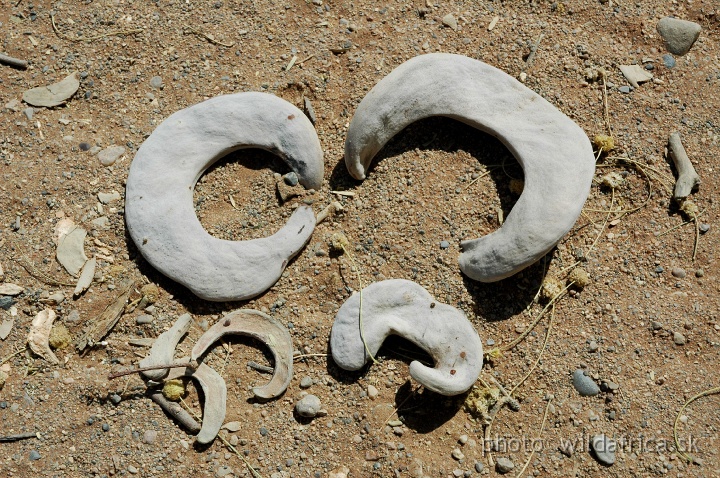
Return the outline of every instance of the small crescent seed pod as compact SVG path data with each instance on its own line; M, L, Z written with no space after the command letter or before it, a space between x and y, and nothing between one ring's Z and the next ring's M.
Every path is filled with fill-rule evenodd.
M397 335L410 341L429 353L435 362L434 367L428 367L417 361L410 362L409 372L412 377L427 388L443 395L457 395L470 389L480 373L483 363L483 353L482 342L473 326L461 311L451 306L438 302L421 286L411 281L400 279L393 279L374 283L362 290L362 332L360 321L360 294L353 294L338 310L331 332L330 345L333 359L342 368L348 370L360 370L371 358L367 352L374 356L389 335Z

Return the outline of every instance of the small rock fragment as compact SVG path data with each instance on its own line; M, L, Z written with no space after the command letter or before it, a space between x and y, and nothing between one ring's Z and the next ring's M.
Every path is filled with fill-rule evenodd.
M298 415L302 417L313 418L318 415L321 408L321 403L319 398L315 395L309 394L299 400L296 404L295 409Z
M599 463L606 466L612 466L615 462L616 442L602 434L593 436L590 443L592 452Z
M101 203L106 205L113 201L115 201L121 199L121 195L118 192L114 191L110 193L99 192L98 195L98 199Z
M681 346L686 344L686 340L685 336L681 333L677 331L673 333L673 341L676 345Z
M646 70L642 66L635 64L637 65L620 65L619 67L623 75L633 87L638 88L640 83L646 82L652 80L653 75Z
M673 68L676 64L676 61L674 57L670 54L666 54L662 56L663 63L665 67L669 69Z
M148 444L152 444L156 441L158 434L158 432L154 430L146 430L143 435L143 443Z
M504 457L499 457L496 462L496 471L501 474L506 474L513 470L515 466L513 462L509 459Z
M701 26L694 22L679 19L671 17L664 17L658 22L657 31L663 39L666 47L668 51L676 55L684 55L688 52L699 37L701 30Z
M56 83L50 85L34 88L27 91L23 94L23 101L33 106L44 107L50 107L57 106L64 103L75 94L79 87L78 73L74 72L62 80Z
M459 448L454 448L451 453L452 458L459 461L464 459L466 457L465 456Z
M686 277L686 271L682 268L678 267L674 267L671 271L671 273L674 277L679 278L681 279Z
M458 24L457 20L454 15L450 14L446 14L442 19L442 24L454 30L458 30Z
M13 317L6 319L1 323L0 324L0 340L5 340L11 331L13 327L14 323L14 319L12 318Z
M378 396L379 392L377 388L371 384L367 386L367 394L369 398L374 400Z
M585 375L584 371L580 369L577 369L572 376L573 385L578 392L579 392L581 396L593 396L597 395L600 391L599 386L593 381L591 377Z
M304 99L304 106L305 112L308 117L313 124L317 123L316 122L316 115L314 109L310 100L306 97Z
M163 89L164 86L162 78L159 76L155 76L151 78L150 83L151 87L155 88L156 89Z
M303 377L300 382L300 387L304 389L308 388L312 386L313 382L312 378L308 377Z
M67 234L59 237L56 254L57 260L72 276L77 276L81 269L88 259L84 251L84 240L87 234L85 230L76 226Z
M24 288L18 285L10 283L4 283L0 285L0 295L12 296L16 296L20 294L24 291Z
M333 470L328 474L328 478L347 478L350 471L348 467L344 466L341 466Z
M234 421L226 423L220 428L228 430L230 432L235 432L239 431L241 427L241 423L238 421Z
M121 146L111 146L103 150L98 153L98 158L102 165L107 167L112 165L116 162L119 157L125 153L125 147Z

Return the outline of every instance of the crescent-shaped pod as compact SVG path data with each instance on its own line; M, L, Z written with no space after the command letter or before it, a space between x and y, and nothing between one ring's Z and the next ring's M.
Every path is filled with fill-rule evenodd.
M292 377L293 369L293 360L292 355L293 349L291 336L286 328L272 317L259 311L247 309L241 309L232 312L223 317L200 337L191 351L191 360L196 361L218 340L223 336L232 334L249 336L263 342L270 350L275 361L273 375L268 383L260 387L254 387L252 390L255 396L262 399L269 399L277 397L284 393L288 386Z
M214 301L244 300L257 296L269 288L279 279L289 260L303 248L314 230L315 218L311 208L304 206L298 207L284 227L269 237L243 241L220 240L204 230L195 213L193 205L193 188L203 172L219 159L236 150L246 148L264 149L280 156L294 172L305 187L319 189L323 178L323 158L320 144L312 124L299 109L282 99L269 94L249 92L217 97L176 112L162 122L140 147L131 165L126 188L125 218L129 233L143 257L164 275L182 284L203 299Z
M543 98L507 74L480 61L459 55L439 53L418 56L402 64L379 82L360 103L348 129L345 150L346 167L353 177L360 180L364 179L371 162L378 151L397 133L413 122L432 116L445 116L462 122L496 137L510 150L524 170L525 180L524 190L500 229L483 237L461 242L460 268L470 278L485 282L497 281L512 275L535 262L553 248L575 223L589 192L595 168L594 157L589 139L580 127Z
M417 361L410 362L409 372L412 377L427 388L441 394L450 396L462 393L471 388L480 373L483 363L483 353L482 342L473 326L461 311L449 305L438 302L422 287L414 282L402 279L393 279L374 283L362 290L362 311L360 294L353 294L338 310L331 330L330 345L333 360L344 370L359 370L372 358L368 353L374 356L389 335L395 335L405 338L429 353L435 362L434 367L429 367Z
M224 379L214 369L201 362L197 368L191 367L177 367L170 369L169 373L166 380L170 380L182 377L191 377L200 385L204 395L205 400L203 410L203 419L200 431L196 437L199 444L207 444L214 440L223 424L226 415L227 389ZM187 358L177 360L181 363L187 361Z

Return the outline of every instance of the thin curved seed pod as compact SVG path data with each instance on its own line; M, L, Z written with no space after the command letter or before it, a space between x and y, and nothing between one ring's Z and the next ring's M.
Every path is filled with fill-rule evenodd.
M339 308L331 331L330 344L333 359L342 368L348 370L360 370L371 358L367 351L374 356L389 335L397 335L410 341L429 353L435 362L434 368L426 366L417 361L411 361L409 370L412 377L427 388L443 395L457 395L470 389L481 371L483 362L483 352L481 340L472 325L461 311L451 306L438 302L421 286L411 281L398 279L375 282L362 290L362 336L360 326L360 294L354 294Z
M477 60L458 55L439 53L418 56L402 64L379 82L360 103L348 129L345 150L345 160L348 171L357 179L364 179L369 166L376 153L397 133L413 122L432 116L444 116L460 121L496 137L509 149L524 169L525 177L524 190L500 229L486 236L461 243L460 268L471 279L487 282L496 281L512 275L535 262L549 251L574 224L588 195L595 169L595 163L591 143L581 128L547 101L504 72Z
M215 438L224 422L226 414L227 391L224 379L213 369L201 362L197 368L190 366L186 368L182 367L178 367L171 369L166 380L187 376L192 378L197 381L203 392L205 399L203 410L203 419L200 431L196 437L199 444L206 444L212 442Z
M176 321L171 328L156 338L147 357L141 360L137 365L141 368L172 363L177 346L181 339L188 331L192 322L192 318L190 314L182 314ZM159 369L155 370L149 370L141 372L147 379L158 381L163 379L168 373L169 369Z
M273 376L267 384L252 389L255 396L264 399L269 399L277 397L284 393L288 386L292 377L293 369L292 352L293 348L291 336L286 328L280 323L268 315L258 311L246 309L239 309L223 317L200 337L191 352L191 359L194 361L201 357L214 343L222 337L229 334L249 336L261 341L270 349L275 361Z
M283 228L269 237L243 241L229 241L216 238L204 230L195 213L193 199L193 188L203 172L223 156L241 148L258 148L267 150L281 157L296 174L304 187L320 189L324 168L320 144L312 124L299 109L278 97L262 93L239 93L214 98L177 112L161 123L139 149L130 169L127 182L125 214L128 231L142 255L160 272L187 287L200 298L213 301L229 301L249 299L267 290L278 280L288 263L307 243L315 227L315 218L311 208L304 206L297 208Z

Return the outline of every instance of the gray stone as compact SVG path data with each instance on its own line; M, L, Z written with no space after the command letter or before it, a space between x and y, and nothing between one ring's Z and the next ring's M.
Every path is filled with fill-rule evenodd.
M371 384L367 386L367 394L369 398L374 400L378 396L379 392L377 388Z
M664 64L666 68L670 69L674 67L676 65L676 61L674 57L670 54L665 54L662 56L663 64Z
M110 396L110 400L114 405L118 405L122 400L121 396L117 394L111 394Z
M300 382L300 387L304 389L306 389L312 386L313 385L313 381L312 378L308 377L303 377Z
M23 101L33 106L44 107L52 107L60 105L64 103L73 96L79 87L79 72L74 72L58 82L53 84L34 88L23 93Z
M513 470L515 466L513 462L509 459L504 457L498 457L496 461L496 471L501 474L506 474Z
M448 241L443 240L443 241L440 242L440 247L441 249L445 249L449 248L450 244Z
M602 434L592 436L590 444L593 454L598 462L606 466L612 466L615 462L616 442Z
M136 323L139 325L151 324L152 323L154 319L151 315L144 314L140 315L136 318Z
M193 207L193 186L197 178L226 152L241 147L254 147L276 151L281 158L293 158L288 164L296 173L302 186L319 190L322 184L324 164L320 143L313 125L299 109L278 97L264 93L249 92L219 96L176 112L159 125L139 149L131 165L127 181L125 204L125 219L130 236L145 259L163 274L184 285L201 298L213 301L233 301L250 299L264 292L278 280L290 259L300 252L310 238L315 226L315 215L310 207L301 206L296 209L285 226L272 236L250 241L229 241L216 238L203 229Z
M35 450L31 450L31 451L29 455L29 459L32 461L36 461L40 459L41 457L40 453L39 452Z
M143 440L142 438L143 443L148 444L152 444L156 441L158 434L159 433L155 430L146 430L143 435Z
M573 385L580 395L585 396L593 396L597 395L600 391L600 389L593 379L585 374L583 370L579 369L572 373L574 374L572 376Z
M623 85L624 86L621 86L617 89L622 93L626 93L624 94L630 93L631 89L629 86Z
M216 476L220 478L224 477L229 474L233 473L233 469L226 465L224 465L217 468L216 472Z
M459 461L464 459L466 457L465 456L459 448L454 448L451 453L452 458Z
M150 83L151 87L152 87L156 89L163 89L164 87L163 81L161 77L159 76L155 76L151 78Z
M34 110L32 107L30 107L23 110L23 114L26 116L28 120L33 120Z
M386 338L391 334L404 337L424 350L434 359L434 369L414 360L410 363L409 374L426 388L443 395L456 395L467 391L477 379L483 364L482 343L474 327L460 310L437 301L422 286L402 278L372 283L362 291L362 303L364 334L361 338L358 325L360 294L354 294L338 309L330 336L330 346L335 363L345 370L360 370L370 359L369 354L375 355Z
M484 470L484 466L482 462L478 461L474 463L474 468L476 472L480 473Z
M286 184L292 187L296 186L298 184L299 180L298 176L297 175L294 171L291 171L283 176L283 178Z
M114 191L110 193L99 192L98 195L98 199L101 203L106 205L110 203L111 202L121 199L121 195L118 192Z
M595 170L595 160L590 142L582 128L537 94L509 75L480 61L454 54L437 53L416 56L402 64L381 80L361 102L357 109L346 134L345 164L352 177L363 180L374 157L392 137L417 120L433 116L449 116L490 131L512 150L525 169L526 179L523 192L500 228L485 237L461 242L460 269L471 279L486 282L497 281L512 275L543 258L574 225L589 193ZM468 105L483 105L479 109Z
M592 353L597 352L598 348L599 348L597 343L595 340L591 340L588 344L588 351Z
M671 270L671 274L675 277L681 279L686 277L686 272L683 268L677 267L676 267Z
M664 17L658 23L657 30L663 39L666 47L669 52L677 55L684 55L688 52L699 37L701 30L701 26L694 22L679 19L671 17Z
M442 24L454 30L458 30L458 24L457 20L454 15L450 14L446 14L442 19Z
M112 165L116 162L119 157L125 153L126 149L122 146L111 146L105 149L104 149L98 153L98 158L102 165L107 167Z
M677 331L673 333L673 341L676 345L681 346L686 344L686 340L685 336L681 333Z
M298 401L295 406L295 410L299 416L303 417L312 418L318 415L321 408L321 404L320 400L316 395L308 394Z

